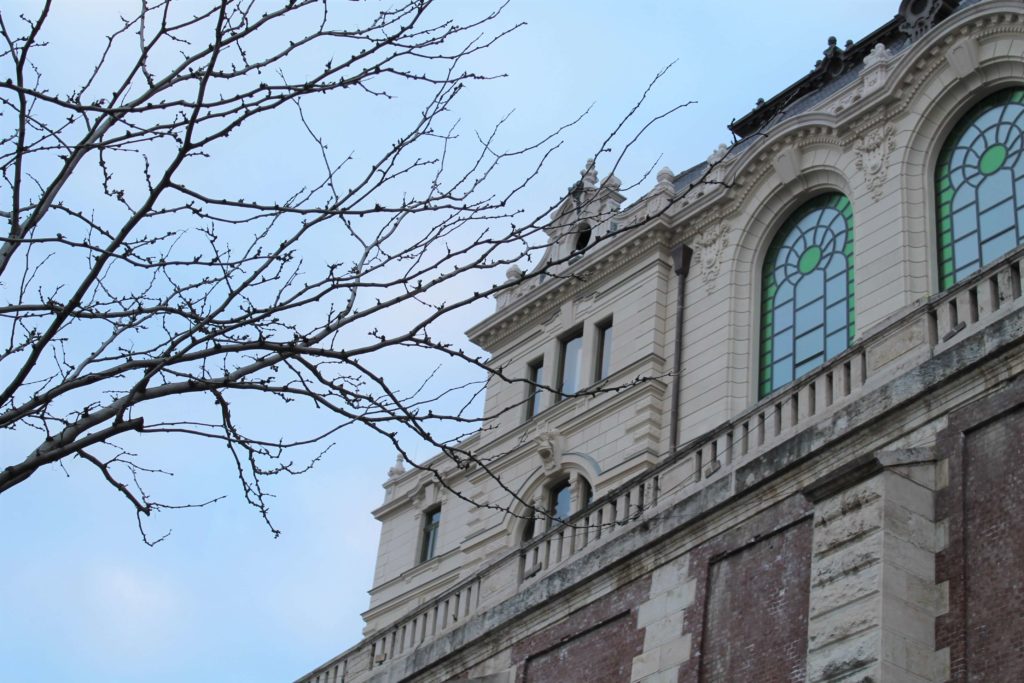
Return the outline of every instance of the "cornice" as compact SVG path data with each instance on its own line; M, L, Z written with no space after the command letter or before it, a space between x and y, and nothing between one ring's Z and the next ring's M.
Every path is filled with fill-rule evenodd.
M918 91L945 62L945 51L958 40L969 35L979 39L1003 33L1024 33L1024 4L1018 0L992 0L957 11L927 35L887 61L883 85L833 112L842 101L864 85L865 73L809 111L793 116L766 131L765 137L740 152L724 171L721 185L699 192L673 196L651 225L643 225L645 208L664 196L646 196L620 215L625 222L637 216L641 226L625 228L635 233L618 245L621 235L608 238L611 249L593 262L584 260L552 282L545 283L522 299L482 321L467 332L471 341L488 350L502 346L523 329L552 314L562 304L610 278L657 247L667 248L674 242L692 240L696 234L722 220L729 219L742 208L751 194L772 172L776 157L788 149L802 150L816 145L831 145L848 150L870 130L903 114L911 105Z
M981 42L986 38L1007 33L1024 33L1024 4L1018 0L994 0L967 7L955 13L924 37L892 59L891 72L882 88L850 107L840 119L843 146L848 146L864 135L867 131L904 114L910 109L918 93L939 70L947 66L947 52L954 44L967 37L972 37ZM828 101L841 97L845 89Z
M537 455L533 437L537 431L550 427L566 435L574 434L588 425L621 409L626 404L635 403L649 395L650 400L662 400L667 390L667 385L661 378L654 377L619 391L604 395L603 399L584 394L561 402L541 412L534 418L496 436L491 440L480 443L474 451L474 456L485 458L490 461L498 455L503 470L514 466L525 458ZM421 489L436 481L432 474L419 470L412 470L402 475L402 483L411 487L399 493L372 512L379 521L400 512L414 503ZM476 486L492 476L474 463L464 469L454 469L443 476L449 485L455 486L463 482ZM664 358L651 353L616 372L602 382L612 386L648 366L664 365ZM439 454L427 461L426 465L446 465L445 455Z
M1019 0L994 0L968 7L952 15L923 38L888 59L884 83L861 97L850 97L865 86L864 79L872 74L866 73L810 110L789 118L765 132L765 136L737 154L725 181L728 187L710 195L706 203L692 205L679 216L680 221L704 227L718 220L727 220L743 207L751 193L774 172L773 165L776 156L788 148L800 150L816 145L833 145L845 149L855 146L866 134L903 114L911 107L918 92L938 70L945 66L947 49L969 35L981 42L988 37L1008 33L1024 33L1024 4ZM720 213L716 219L699 219L692 214L718 206ZM843 107L844 100L853 100Z
M608 238L608 249L603 254L599 251L592 252L593 260L584 259L529 294L522 300L514 303L490 316L466 332L471 342L492 352L522 332L523 328L532 328L555 312L563 304L606 282L622 271L651 253L670 246L668 236L671 231L664 216L658 216L648 225L625 228L626 234Z

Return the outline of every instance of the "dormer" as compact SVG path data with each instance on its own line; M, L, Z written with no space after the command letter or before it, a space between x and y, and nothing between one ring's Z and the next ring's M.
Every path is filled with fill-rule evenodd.
M612 173L599 183L594 159L588 159L580 173L581 179L568 188L564 198L550 215L550 222L543 230L547 240L546 248L538 263L527 273L514 264L506 273L508 281L523 280L521 284L496 295L496 305L499 310L541 285L549 276L564 273L602 241L612 235L617 229L615 218L625 198L619 191L622 182Z

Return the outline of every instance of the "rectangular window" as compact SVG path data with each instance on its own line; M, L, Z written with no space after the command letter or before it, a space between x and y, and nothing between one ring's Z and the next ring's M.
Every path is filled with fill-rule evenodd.
M578 330L562 339L561 347L560 362L559 390L563 396L576 393L580 387L580 367L583 339L582 330Z
M612 346L612 320L609 319L597 325L597 346L595 356L595 364L594 381L599 381L610 375L610 365Z
M441 515L441 509L439 505L424 512L420 557L420 562L425 562L434 558L436 553L439 526Z
M539 412L541 408L542 388L544 380L543 363L543 359L539 358L528 365L528 378L530 382L527 389L526 419L531 418Z

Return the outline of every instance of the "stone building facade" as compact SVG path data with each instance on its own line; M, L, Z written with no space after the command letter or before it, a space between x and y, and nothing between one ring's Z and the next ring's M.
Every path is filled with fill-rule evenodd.
M547 229L552 245L531 275L512 268L495 313L468 332L505 374L488 382L484 429L463 445L480 463L460 469L438 456L445 480L479 506L452 495L426 473L393 468L377 516L383 526L364 640L301 678L301 683L431 681L542 682L837 681L1012 681L1024 678L1024 252L1024 5L1017 0L904 0L895 18L859 42L830 46L813 72L732 125L739 141L680 175L664 168L645 197L626 207L614 175L601 179L592 163Z

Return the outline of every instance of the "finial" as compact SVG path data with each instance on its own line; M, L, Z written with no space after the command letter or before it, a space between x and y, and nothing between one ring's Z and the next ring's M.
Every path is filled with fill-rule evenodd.
M584 168L580 173L584 187L589 188L594 187L597 181L597 175L594 158L588 159Z
M726 144L719 144L717 148L710 154L706 162L710 164L715 164L721 161L728 154L729 148Z
M621 186L621 181L613 174L611 174L602 181L602 186L607 188L612 191L618 191Z
M403 457L400 453L396 455L396 460L394 465L387 472L389 479L392 479L405 473L404 461Z
M507 268L506 273L506 281L518 280L522 278L524 274L523 270L516 264L512 264Z
M660 183L671 183L673 179L674 174L670 168L666 166L659 171L657 175L657 181Z

